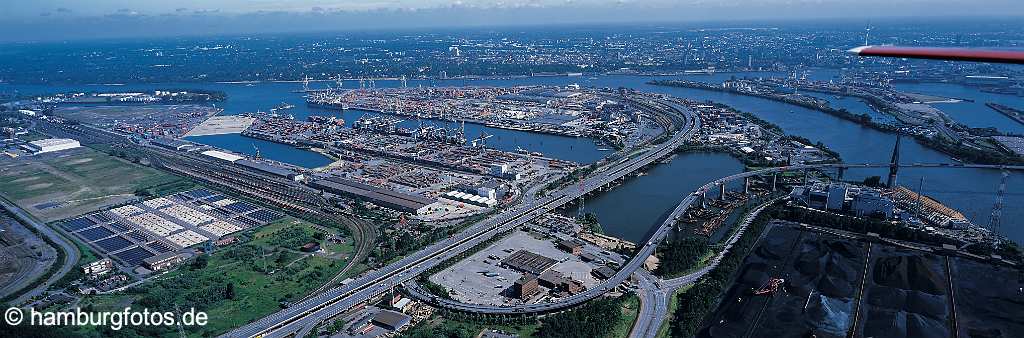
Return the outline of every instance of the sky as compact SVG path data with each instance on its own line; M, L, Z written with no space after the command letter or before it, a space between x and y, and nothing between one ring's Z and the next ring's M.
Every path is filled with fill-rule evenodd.
M1024 1L1020 0L294 0L290 1L250 0L179 0L175 1L81 0L3 0L0 8L4 13L4 20L0 20L0 41L8 42L203 35L426 28L435 27L516 26L612 23L633 23L850 18L981 16L1024 16Z

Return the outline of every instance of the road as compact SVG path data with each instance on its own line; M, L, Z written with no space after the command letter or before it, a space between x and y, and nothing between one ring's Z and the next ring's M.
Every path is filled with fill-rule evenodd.
M64 252L64 259L60 268L44 282L33 289L24 293L10 303L14 304L19 304L29 299L46 291L49 287L68 273L71 269L75 268L80 258L80 253L76 245L47 226L39 222L25 211L7 200L0 198L0 205L11 213L22 223L29 225L58 246L58 249Z
M528 221L635 171L672 152L700 128L700 121L685 106L669 101L647 101L648 109L657 105L663 110L673 110L686 116L686 125L669 140L652 148L639 157L618 162L609 169L588 178L579 186L573 185L553 192L547 196L504 212L492 218L477 223L450 238L433 244L396 262L368 274L347 285L335 288L227 333L222 337L285 336L321 322L416 277L433 267L497 235L518 227ZM610 279L596 287L553 303L520 305L512 307L499 307L460 303L444 299L430 298L435 305L470 312L493 313L525 313L548 312L577 305L607 292L629 277L653 251L657 245L670 231L672 227L662 224L638 250L638 254L624 266ZM668 217L666 223L680 217L692 203L699 200L702 193L727 182L754 176L791 171L831 168L888 168L890 164L810 164L771 168L731 175L708 183L684 199ZM970 165L966 164L915 164L900 167L940 167L1024 170L1024 166Z
M769 205L777 201L776 198L760 206L745 217L739 225L738 229L731 235L722 248L707 265L686 275L671 279L662 280L652 275L642 268L636 271L640 281L638 291L642 305L637 320L630 334L631 338L643 338L655 337L663 322L667 318L668 304L667 299L681 287L694 283L717 266L724 256L738 240L757 216Z
M755 176L762 176L794 171L836 168L888 168L892 164L840 164L806 164L769 168L730 175L708 183L686 197L682 201L631 260L618 271L616 275L594 288L579 294L561 299L552 303L522 305L506 307L465 303L433 296L416 286L407 288L412 296L440 307L466 312L497 314L512 314L548 312L568 308L597 297L625 281L628 276L638 269L646 258L671 229L676 220L691 205L700 199L703 193L730 182ZM1024 166L978 165L974 164L940 164L915 163L897 165L903 168L960 168L1006 170L1024 170ZM714 258L711 264L689 275L674 279L663 281L661 287L668 288L677 288L694 282L717 265L722 256L720 255ZM751 219L747 220L726 244L722 252L726 252L745 230ZM661 318L647 325L660 325ZM644 331L650 331L645 327Z
M580 185L572 185L556 191L531 203L527 203L470 226L454 236L431 245L381 269L371 272L347 285L332 289L225 334L223 337L284 336L320 322L386 291L401 283L412 279L436 265L497 235L518 227L528 221L625 176L672 152L695 132L700 129L700 122L689 109L677 103L667 101L643 102L647 109L657 109L687 115L687 124L669 140L652 148L641 156L616 163L612 168L587 179ZM581 293L576 298L580 303L609 290L605 288L588 290L586 295ZM649 242L644 249L652 251L654 247Z

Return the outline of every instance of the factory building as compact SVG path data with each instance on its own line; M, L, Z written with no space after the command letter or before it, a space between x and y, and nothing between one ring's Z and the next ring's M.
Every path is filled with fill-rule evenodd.
M558 262L554 259L524 250L519 250L502 260L500 264L501 266L536 276L542 274Z
M193 146L191 143L180 140L175 139L163 138L156 138L158 139L151 140L150 143L155 146L169 150L182 151Z
M799 201L811 208L826 210L831 210L840 211L844 209L844 205L848 197L848 185L841 183L828 184L820 183L816 183L812 185L794 188L791 196L795 200Z
M828 197L826 203L826 209L831 210L843 210L843 208L848 196L848 186L843 183L836 183L828 185Z
M234 164L265 174L298 181L302 181L305 176L293 170L268 163L243 159L234 162Z
M108 258L104 258L94 262L83 265L82 268L83 273L90 279L95 279L99 277L107 274L113 271L114 267L113 262Z
M323 179L312 182L309 186L334 194L360 198L375 204L400 211L413 213L419 215L426 214L429 210L429 205L433 204L434 200L419 195L403 193L376 187L343 178L335 177L336 178Z
M478 206L483 207L491 207L497 204L496 200L483 197L458 191L453 191L446 193L443 197L450 200L461 202Z
M799 187L795 187L790 195L794 202L816 209L850 213L862 217L883 215L888 218L894 217L894 202L888 195L877 189L850 185L845 183L815 183L815 184Z
M894 202L889 198L882 195L879 191L871 189L866 189L853 197L851 205L851 211L858 216L884 215L887 219L893 217L894 207Z
M183 257L179 254L175 252L168 252L143 259L143 265L153 271L159 271L168 269L178 264L183 261Z
M539 285L538 278L534 275L528 273L525 274L514 283L512 289L512 296L519 299L524 300L528 298L539 291Z
M558 242L558 248L563 250L573 255L578 256L582 253L582 244L574 240L562 240Z
M50 139L46 139L28 142L25 146L30 152L37 154L53 152L77 148L81 146L79 142L72 139L52 138Z
M498 189L500 185L498 181L489 181L482 184L476 188L476 195L487 198L491 200L496 200L498 195Z

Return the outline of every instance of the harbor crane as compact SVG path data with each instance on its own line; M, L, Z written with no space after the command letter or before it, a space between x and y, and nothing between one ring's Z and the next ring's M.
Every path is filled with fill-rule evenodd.
M473 147L477 147L481 148L485 147L485 144L486 140L494 136L483 131L481 131L480 136L473 140L471 144Z

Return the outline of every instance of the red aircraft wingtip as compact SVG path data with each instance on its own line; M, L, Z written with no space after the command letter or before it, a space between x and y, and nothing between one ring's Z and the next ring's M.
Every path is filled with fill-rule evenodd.
M861 46L849 50L849 52L862 57L869 56L925 59L957 61L1001 63L1018 64L1024 64L1024 52L1020 51L998 50L967 49L961 48L935 48L913 47L881 46Z

